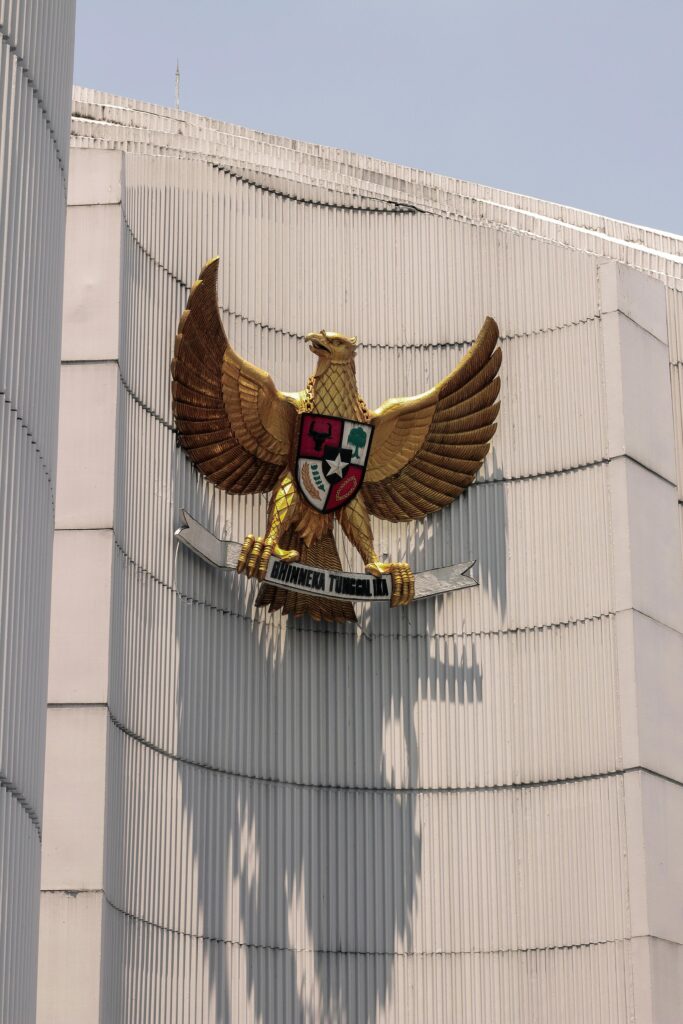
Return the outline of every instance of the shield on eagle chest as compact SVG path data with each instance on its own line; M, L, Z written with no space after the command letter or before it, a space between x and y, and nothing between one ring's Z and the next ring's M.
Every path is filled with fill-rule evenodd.
M322 513L331 513L343 507L359 492L365 473L374 427L368 424L336 417L306 413L300 416L300 427L296 463L296 479L299 490L311 506Z

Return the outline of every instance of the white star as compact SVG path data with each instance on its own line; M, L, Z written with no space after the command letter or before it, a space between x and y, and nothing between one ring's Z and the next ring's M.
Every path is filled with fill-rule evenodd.
M342 460L341 453L338 453L335 460L326 460L328 467L329 476L342 476L347 463Z

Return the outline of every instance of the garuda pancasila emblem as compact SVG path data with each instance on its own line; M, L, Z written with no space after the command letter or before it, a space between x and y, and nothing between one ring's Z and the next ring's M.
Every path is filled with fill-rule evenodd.
M392 399L370 412L358 391L355 369L356 339L323 330L305 336L319 363L302 393L280 393L267 373L237 355L225 335L217 301L218 257L207 263L194 286L179 324L172 367L174 413L180 444L201 472L220 489L239 494L272 491L265 535L245 538L237 570L263 580L271 555L313 567L342 570L332 528L336 521L362 557L367 574L392 574L392 605L407 604L413 596L413 573L406 562L381 562L374 546L370 515L396 523L421 518L451 503L469 486L483 462L496 429L501 358L496 322L488 316L475 342L456 368L431 390L415 397ZM331 621L356 621L352 602L284 590L270 583L262 583L256 603L269 609Z

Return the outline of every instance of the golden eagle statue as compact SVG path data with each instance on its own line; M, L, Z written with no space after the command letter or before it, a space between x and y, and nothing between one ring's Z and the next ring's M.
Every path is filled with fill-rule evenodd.
M355 369L356 339L323 330L305 336L319 362L302 393L280 393L268 374L237 355L225 335L217 300L218 257L207 263L193 287L179 323L172 366L173 410L180 444L197 467L216 487L238 494L272 491L265 535L245 538L237 570L263 580L270 556L332 570L342 569L332 530L335 520L360 554L368 574L392 574L392 604L407 604L413 596L414 577L407 563L382 563L374 547L370 515L394 522L415 520L448 505L467 488L484 461L497 426L500 355L497 323L488 316L474 344L453 371L429 391L415 397L392 399L370 412L358 391ZM263 582L256 603L297 616L305 613L326 621L356 621L352 602L284 590Z

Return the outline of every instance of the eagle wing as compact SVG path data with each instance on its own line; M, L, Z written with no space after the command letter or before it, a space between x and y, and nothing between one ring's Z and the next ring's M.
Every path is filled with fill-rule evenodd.
M287 464L297 417L297 398L278 391L269 375L239 356L232 348L225 334L218 306L216 285L219 260L215 258L206 264L191 291L187 306L180 319L171 369L172 379L173 410L180 444L202 473L220 488L233 493L253 493L272 489Z
M500 383L498 376L502 356L501 349L497 348L498 328L494 320L488 316L474 344L455 369L430 391L416 397L389 400L371 414L370 421L375 428L362 494L367 510L377 517L395 522L420 518L449 504L469 486L483 462L496 429Z

